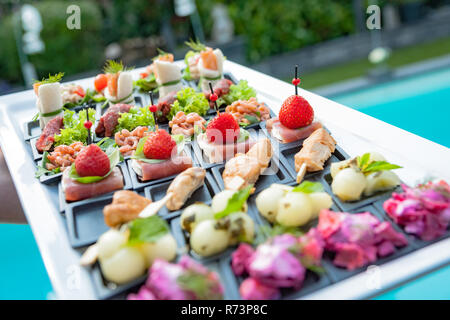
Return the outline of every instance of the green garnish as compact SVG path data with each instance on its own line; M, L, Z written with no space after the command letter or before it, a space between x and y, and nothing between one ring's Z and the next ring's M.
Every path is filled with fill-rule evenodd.
M190 270L177 277L177 284L184 290L189 291L195 293L196 299L203 300L217 300L223 298L221 294L219 293L214 294L214 288L215 284L209 280L207 275L200 274L192 270Z
M264 232L270 237L286 234L286 233L291 234L297 237L302 236L304 233L297 227L291 227L285 226L278 224L274 224L273 226L265 225L261 227Z
M85 110L79 111L75 118L75 112L70 110L64 110L63 120L64 128L60 130L60 134L54 136L55 138L55 146L64 145L69 145L75 142L79 141L83 142L87 140L88 130L84 126L86 119L86 114ZM95 122L95 109L89 108L88 110L90 122Z
M149 74L146 78L139 79L135 81L134 82L134 86L138 87L141 91L146 92L150 91L157 88L158 86L155 75L152 73L153 74Z
M295 192L300 192L308 194L310 193L321 192L323 191L323 185L320 183L318 182L304 181L302 183L295 187L290 191Z
M195 41L191 39L190 40L185 42L185 44L193 50L197 52L200 52L206 50L206 46L197 39L196 41Z
M146 158L144 153L143 151L146 140L147 142L148 136L143 136L145 137L141 138L138 144L134 153L131 157L133 159L152 164L160 163L165 161L167 160L159 159L150 159ZM172 139L176 142L177 146L177 154L181 154L181 153L184 149L185 142L185 138L184 136L180 134L181 135L172 135Z
M169 53L162 50L163 49L157 48L158 54L158 55L153 58L152 57L152 61L154 61L161 57L161 56L165 56L170 54Z
M386 161L370 161L370 153L365 153L365 154L356 158L357 162L357 164L362 173L366 174L367 175L374 172L381 171L397 169L402 168L402 167L395 164L392 164Z
M43 175L48 174L49 176L57 174L61 172L61 168L59 167L52 170L48 170L46 167L46 164L49 163L48 156L49 154L46 150L43 154L42 161L38 164L37 169L35 173L35 177L38 178L39 178Z
M217 101L218 106L225 104L225 105L229 105L236 101L241 100L248 100L253 97L256 97L256 90L249 86L247 81L245 80L241 80L237 83L239 84L234 84L230 86L230 90L228 94L221 96Z
M243 117L249 121L248 123L244 122L240 122L239 125L242 127L246 127L256 123L259 123L260 121L260 119L258 117L246 114L247 115L243 115L245 116Z
M246 130L242 128L240 128L240 132L237 140L236 141L237 143L244 142L249 139L250 135L250 133Z
M114 74L123 71L128 71L134 69L132 68L128 68L124 67L123 62L121 61L118 62L114 60L107 60L105 64L104 70L103 68L104 73Z
M106 175L102 176L88 176L82 177L78 175L75 168L75 164L73 163L69 170L69 177L74 180L80 183L87 184L97 182L104 179L110 175L116 166L121 160L121 156L120 152L118 148L111 148L107 150L111 153L107 154L110 161L110 169L108 173Z
M231 198L228 201L227 205L224 210L215 214L214 217L216 219L220 219L232 213L241 211L249 196L254 185L250 185L240 190L235 192Z
M40 82L39 80L35 80L34 83L46 84L51 83L55 83L61 81L64 75L64 72L60 72L54 75L49 74L48 77L49 78L43 78Z
M177 93L177 97L171 108L171 109L167 117L169 121L175 116L178 111L182 111L186 114L190 113L195 112L201 116L205 115L210 108L208 100L205 98L204 94L200 92L196 92L193 88L188 87L181 90Z
M115 129L115 132L119 132L123 129L130 131L134 130L137 126L149 126L153 128L155 124L155 120L152 113L148 108L144 107L138 108L140 107L134 107L129 110L130 111L125 113L121 113L119 118L118 123Z
M156 215L145 218L139 218L132 221L128 224L128 228L130 232L127 245L133 245L145 243L153 243L165 235L169 232L169 227L166 221Z

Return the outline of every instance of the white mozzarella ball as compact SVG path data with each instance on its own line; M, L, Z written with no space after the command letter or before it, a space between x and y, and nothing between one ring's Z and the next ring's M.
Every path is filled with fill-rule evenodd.
M214 213L217 213L222 211L226 208L228 204L228 200L234 195L235 191L229 190L225 190L218 193L213 197L211 206ZM242 211L246 212L247 210L247 204L244 204Z
M192 249L198 254L202 256L209 256L223 251L227 248L229 240L229 234L227 229L218 227L217 222L213 220L206 220L199 223L195 228L191 234L190 239L190 244Z
M312 217L310 218L317 218L319 214L322 209L329 209L332 205L332 199L330 195L328 193L324 192L313 192L315 193L308 194L312 204Z
M228 216L227 218L230 222L229 231L229 238L230 236L229 244L234 245L240 242L252 242L254 238L255 234L254 227L254 222L252 218L246 213L242 212L237 212Z
M172 261L176 257L177 251L177 245L176 241L170 232L166 234L153 243L146 243L142 245L140 249L144 256L146 261L146 266L149 267L151 266L155 259L159 258L168 261Z
M128 239L127 234L126 234L115 229L111 229L101 235L97 242L98 252L99 258L107 258L113 255L124 245L125 245Z
M304 225L311 219L313 206L309 197L305 194L301 192L289 192L279 201L278 208L278 213L276 219L276 221L282 225L295 227Z
M400 180L398 176L394 172L390 171L381 171L375 172L370 174L366 176L367 181L367 185L364 191L364 195L369 196L379 191L389 190L394 188L400 184Z
M362 173L357 171L352 168L347 168L342 170L337 174L333 180L332 185L332 189L333 193L337 195L341 200L346 201L352 201L359 200L367 184L366 177Z
M182 229L190 233L195 227L200 222L205 220L214 219L214 215L213 211L210 206L202 203L197 203L187 207L187 208L183 210L180 221Z
M123 247L114 254L108 258L100 259L100 264L103 275L107 280L120 284L126 283L135 279L144 274L146 270L146 263L144 257L138 249L133 247Z
M281 198L285 195L285 191L280 188L272 187L266 189L259 193L255 200L256 205L258 210L262 216L266 218L268 221L273 222L275 221L278 211L278 204Z

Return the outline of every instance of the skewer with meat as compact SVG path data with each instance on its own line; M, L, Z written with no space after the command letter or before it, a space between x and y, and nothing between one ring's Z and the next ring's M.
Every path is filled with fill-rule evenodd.
M273 151L272 146L269 139L261 139L245 154L238 154L227 162L222 175L224 181L225 189L232 190L238 190L255 183L258 179L260 175L267 167L272 157Z
M228 94L230 91L230 86L234 84L231 80L223 78L223 79L218 80L213 86L213 91L217 96L219 98L223 96ZM215 107L214 101L210 100L211 92L210 88L209 87L203 92L206 98L209 102L211 110L212 109L216 108Z
M156 202L152 202L151 200L141 196L134 192L124 190L115 192L113 199L112 204L105 206L103 211L104 215L105 223L112 228L118 227L123 224L143 216L147 217L151 215L156 214L159 209L166 204L167 208L172 211L180 209L196 190L203 184L206 173L205 169L198 167L192 167L180 173L172 182L167 190L166 196L162 199Z
M162 96L160 92L160 98L158 101L156 115L158 121L161 122L167 122L168 120L167 116L168 116L172 107L172 106L177 98L177 91L172 91L170 92L164 96Z
M313 132L303 143L302 149L295 155L295 168L297 172L297 183L300 183L307 171L312 172L323 170L323 166L326 160L330 158L335 149L336 142L325 129L321 128Z

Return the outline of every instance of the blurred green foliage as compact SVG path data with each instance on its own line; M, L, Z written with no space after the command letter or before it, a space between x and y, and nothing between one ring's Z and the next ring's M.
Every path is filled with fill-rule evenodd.
M211 30L213 22L210 13L215 3L222 3L227 5L231 19L235 22L235 33L243 35L247 38L247 57L249 61L255 62L271 55L293 50L325 40L326 40L354 32L354 23L351 0L304 0L300 1L284 0L261 0L257 1L241 0L198 0L197 3L201 17L207 33Z
M69 75L98 68L103 64L102 20L101 12L95 2L86 0L77 1L76 3L81 9L81 30L69 30L66 25L68 2L52 0L33 3L41 14L44 25L40 35L45 44L45 52L28 56L30 61L35 65L40 78L57 71L62 71ZM12 16L7 16L0 21L0 74L2 79L6 79L11 82L22 82L19 58L17 53Z

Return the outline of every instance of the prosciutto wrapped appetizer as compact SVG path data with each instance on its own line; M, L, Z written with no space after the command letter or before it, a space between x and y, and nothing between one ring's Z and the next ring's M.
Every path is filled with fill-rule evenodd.
M132 95L133 91L133 79L131 73L123 66L122 62L117 62L112 60L108 60L106 64L104 71L106 75L107 79L107 87L105 91L105 96L111 105L120 103L127 104L133 103L134 99Z
M389 216L408 233L416 236L425 241L430 241L441 237L447 230L450 223L450 187L444 180L437 182L429 182L414 188L402 185L404 193L393 193L391 198L384 202L383 207Z
M158 259L154 262L149 271L149 276L146 282L136 294L130 294L127 300L214 300L223 299L223 289L219 277L216 273L209 270L189 257L184 254L178 263L174 264Z
M354 214L356 213L335 212L325 209L320 212L317 230L325 242L325 249L336 253L333 263L337 266L351 270L362 267L368 264L376 261L378 257L385 257L390 255L395 252L396 247L402 247L407 246L408 242L405 236L394 229L388 221L381 222L369 212Z
M165 61L157 60L153 62L153 67L156 79L159 89L159 93L160 97L164 97L168 94L173 91L177 92L183 88L181 80L181 68L176 64L169 61Z
M198 145L211 163L219 163L227 160L233 157L238 153L245 153L255 144L255 140L251 138L249 133L244 129L240 128L239 125L232 115L227 113L221 113L207 124L206 132L197 136Z
M141 139L132 158L131 166L142 181L146 181L158 179L174 175L180 173L188 168L192 167L192 159L184 151L184 136L170 136L165 130L159 129L159 131L153 132Z
M64 171L61 183L62 189L65 195L66 201L77 201L98 196L104 194L123 188L124 184L122 174L119 168L116 167L120 160L120 154L118 148L111 149L108 156L97 144L91 144L80 151L74 163L69 170Z
M55 117L62 116L63 112L63 106L62 91L60 81L65 73L60 73L56 75L51 76L47 79L43 79L42 81L36 82L33 85L34 91L37 97L36 105L38 112L39 121L41 129L44 129L48 122L55 118Z

